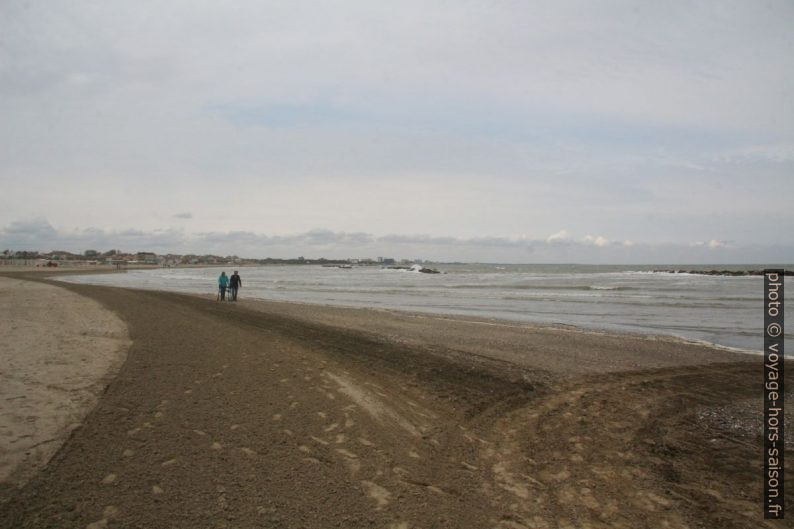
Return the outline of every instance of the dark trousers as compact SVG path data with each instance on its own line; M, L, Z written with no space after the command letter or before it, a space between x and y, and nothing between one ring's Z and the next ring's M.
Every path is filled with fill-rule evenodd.
M220 293L220 298L221 300L225 300L226 287L225 286L221 286L219 287Z
M236 301L237 300L238 286L233 286L228 287L230 288L230 296L232 301Z

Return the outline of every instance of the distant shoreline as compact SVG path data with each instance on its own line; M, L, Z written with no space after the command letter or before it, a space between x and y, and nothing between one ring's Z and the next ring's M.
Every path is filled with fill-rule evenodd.
M354 306L330 302L285 300L275 300L257 297L251 298L244 295L241 299L241 304L255 306L259 304L275 306L282 305L284 309L291 306L299 307L296 313L319 313L326 309L333 311L373 311L377 313L390 313L415 318L428 318L440 321L446 320L477 325L490 325L530 329L545 329L562 332L574 332L586 334L611 336L641 340L647 340L689 345L708 348L718 352L753 356L762 354L760 350L756 350L725 345L700 339L687 337L669 333L646 333L624 329L619 329L562 323L530 322L497 317L488 317L439 312L427 312L389 307L363 306ZM50 269L54 280L60 275L77 275L99 273L117 273L117 270L64 270L54 271ZM205 299L214 299L216 295L184 292L173 292L182 295L194 296ZM179 268L219 268L215 265L205 266L180 266ZM158 290L144 287L120 287L145 290ZM152 270L148 266L135 270Z
M368 294L358 294L355 287L347 293L326 296L321 294L313 295L309 292L302 293L301 289L305 286L311 291L313 278L306 285L301 282L295 286L296 294L290 294L289 289L280 293L278 285L282 280L292 282L297 277L314 278L315 272L293 276L290 268L284 267L271 278L265 267L251 267L251 269L260 269L264 271L258 278L267 277L272 284L263 290L254 292L249 289L243 288L243 294L246 299L252 295L265 300L271 299L280 301L339 307L369 307L377 309L385 309L446 317L478 318L484 320L498 321L507 324L525 324L539 326L566 326L578 328L585 332L603 332L624 335L650 336L701 344L710 344L713 348L726 351L739 352L746 354L757 354L760 349L744 331L733 330L726 328L724 333L720 335L721 331L706 327L704 332L687 328L688 322L679 317L668 326L652 325L643 325L642 320L634 321L630 319L619 321L615 318L603 318L599 319L597 313L591 318L580 317L576 318L569 318L565 316L565 306L559 307L558 318L551 313L544 313L542 308L530 308L526 314L517 312L522 307L513 307L509 305L499 306L491 306L492 310L476 310L476 301L473 309L469 310L463 305L444 305L444 299L433 294L429 297L414 298L406 299L404 303L398 303L387 295L381 299L360 297ZM199 293L211 293L211 297L215 297L212 274L207 272L206 284L197 285L195 277L191 279L192 284L180 288L181 283L168 280L169 272L160 273L159 283L155 285L142 277L140 280L135 278L101 279L97 278L95 282L111 284L133 288L147 288ZM608 282L612 281L608 275L594 287L576 287L583 291L584 299L597 299L586 296L607 294L611 292L619 293L625 291L631 300L638 289L634 287L610 287ZM446 276L452 281L452 288L446 290L443 283L436 287L437 282L420 282L416 286L418 292L426 287L431 289L436 288L438 295L444 296L444 292L464 292L459 288L465 288L464 284L456 284L455 274ZM623 280L633 281L642 285L646 284L645 275L629 276ZM672 310L664 308L659 309L651 308L658 311L649 313L655 317L668 317L665 313L659 311ZM507 294L505 299L515 299L520 301L521 291L517 291L515 298L513 293ZM560 300L569 299L569 293L574 290L564 290ZM340 286L343 290L348 276L340 276ZM722 287L731 289L730 283L732 279L728 278ZM540 290L537 295L545 296L549 290ZM576 281L589 281L581 276ZM386 279L385 286L394 280ZM471 288L479 288L475 282ZM416 283L412 280L408 280L407 284ZM455 270L450 268L446 270L451 273ZM747 291L747 286L742 286L743 291ZM663 302L657 307L666 307ZM372 277L372 272L368 270L367 274ZM639 271L638 274L645 274L645 271ZM363 292L368 292L367 288L363 288ZM531 289L536 287L528 286L526 288ZM545 289L542 284L538 288ZM385 288L400 288L397 286ZM567 277L564 281L571 281ZM511 288L509 284L504 288ZM78 273L91 273L87 271ZM745 292L743 296L750 295ZM563 271L563 277L567 272ZM204 286L207 288L195 288ZM611 303L608 299L605 303ZM718 325L715 329L721 329ZM607 312L612 309L606 308Z

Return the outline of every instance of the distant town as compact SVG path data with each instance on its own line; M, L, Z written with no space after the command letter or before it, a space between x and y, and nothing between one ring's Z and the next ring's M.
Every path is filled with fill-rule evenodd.
M87 250L81 254L65 251L51 251L46 253L35 251L18 251L4 250L0 255L0 264L7 265L42 266L48 267L88 265L114 265L121 268L132 265L155 266L165 267L191 265L225 265L310 264L333 266L374 265L394 266L426 263L421 259L397 259L388 257L366 258L332 259L321 258L311 259L300 257L287 259L275 258L254 259L241 257L234 255L229 256L185 254L157 254L153 252L139 252L131 253L118 250L111 250L104 252L93 250Z

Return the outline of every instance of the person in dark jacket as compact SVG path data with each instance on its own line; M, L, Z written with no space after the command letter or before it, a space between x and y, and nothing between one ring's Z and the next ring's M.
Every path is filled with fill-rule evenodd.
M238 290L242 285L241 277L239 276L238 271L235 270L233 275L230 278L230 295L232 301L237 301Z

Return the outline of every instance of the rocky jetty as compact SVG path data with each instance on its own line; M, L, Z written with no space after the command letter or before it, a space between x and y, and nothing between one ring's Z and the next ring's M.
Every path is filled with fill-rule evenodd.
M680 270L660 269L653 272L677 274L675 273L681 273L702 275L723 276L760 276L764 275L764 271L762 269L752 270L716 270L718 269L710 270ZM784 270L784 276L790 276L794 275L794 271L790 270Z

